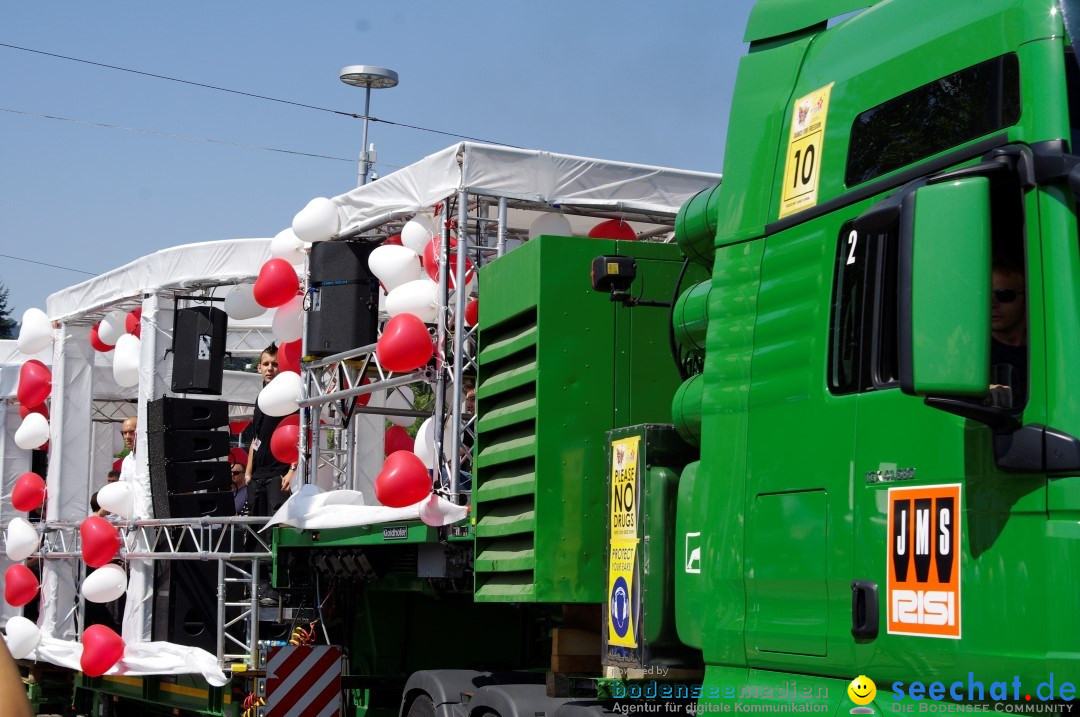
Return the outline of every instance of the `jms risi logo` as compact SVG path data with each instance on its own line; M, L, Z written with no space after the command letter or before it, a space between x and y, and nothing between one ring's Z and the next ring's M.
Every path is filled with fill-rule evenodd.
M888 632L892 634L959 639L961 635L961 602L959 573L961 532L960 527L960 485L953 485L889 488L888 495Z

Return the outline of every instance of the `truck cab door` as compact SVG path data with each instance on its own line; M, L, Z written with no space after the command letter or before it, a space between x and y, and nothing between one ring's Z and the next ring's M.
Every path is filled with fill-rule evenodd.
M916 182L849 224L840 245L865 245L861 256L868 264L862 308L866 316L859 354L863 372L858 394L852 500L856 538L851 625L859 671L881 684L958 680L969 671L992 671L991 665L1016 664L1019 651L1033 649L1049 629L1040 612L1023 607L1039 602L1050 566L1030 552L1046 528L1046 475L1038 470L1010 470L999 465L1003 449L1022 422L1038 422L1045 409L1042 348L1038 208L1034 193L1023 188L1015 172L996 171ZM990 340L1005 304L1028 325L1022 346L1013 347L1005 361ZM1009 290L997 285L1007 276L1012 281Z

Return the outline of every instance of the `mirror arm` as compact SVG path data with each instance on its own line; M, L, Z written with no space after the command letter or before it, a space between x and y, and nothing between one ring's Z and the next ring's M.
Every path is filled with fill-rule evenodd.
M969 400L931 396L924 399L924 403L928 406L984 424L996 431L1011 432L1018 430L1021 425L1016 415L1007 409L1000 407L983 405Z

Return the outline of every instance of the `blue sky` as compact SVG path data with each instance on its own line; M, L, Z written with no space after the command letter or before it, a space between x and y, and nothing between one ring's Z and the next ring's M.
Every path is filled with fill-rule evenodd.
M705 171L721 171L729 104L751 0L584 2L334 2L137 3L37 1L4 4L0 11L0 42L358 114L363 112L363 91L341 84L337 73L343 65L372 64L396 69L402 80L397 88L373 93L372 116L537 149ZM169 82L0 47L0 253L98 273L159 249L185 243L239 237L274 236L312 197L342 194L356 185L356 156L361 148L361 121L332 114ZM9 289L14 316L89 276L0 257L0 279ZM454 138L375 123L370 127L384 174L455 142ZM182 135L345 158L349 161L317 159L169 137ZM17 114L9 110L160 132L146 134Z

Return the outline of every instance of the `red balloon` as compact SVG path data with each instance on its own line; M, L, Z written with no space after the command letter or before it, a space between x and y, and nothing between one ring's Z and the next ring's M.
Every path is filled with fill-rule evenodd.
M367 406L369 402L371 397L370 393L366 394L363 394L357 397L357 403L362 406ZM362 381L360 385L367 385L371 383L370 378L365 377Z
M4 576L4 597L6 602L16 608L27 604L36 596L40 586L37 578L31 570L22 564L14 564L7 569Z
M141 307L137 307L127 314L125 318L125 326L127 333L131 334L137 337L141 337L141 319L142 311Z
M299 281L295 269L286 260L279 258L272 258L262 266L253 288L253 296L258 304L267 308L274 308L282 306L296 296L299 286Z
M100 624L94 624L86 628L83 633L81 642L83 647L80 664L83 673L91 677L98 677L104 674L118 662L123 656L125 647L122 638L110 628Z
M439 240L436 236L424 248L422 264L430 279L437 282L439 277ZM451 288L456 288L456 269L457 253L453 250L450 254L450 271L449 280ZM475 269L471 261L466 257L466 284L472 279ZM456 238L450 237L450 248L456 247L457 243Z
M300 370L302 351L302 338L295 341L281 344L277 355L279 372L289 371L300 374Z
M51 382L52 378L50 370L39 360L32 359L27 361L22 365L17 390L17 398L20 404L28 406L38 406L48 399L51 392Z
M384 505L390 507L406 507L418 503L432 492L432 479L422 460L410 451L400 450L393 453L387 458L381 471L375 481L375 491L377 500Z
M388 321L376 345L376 354L381 365L384 369L395 372L405 372L412 371L424 365L433 355L433 344L427 328L421 320L413 314L403 313L393 317Z
M406 451L411 452L414 447L414 440L403 427L397 425L393 425L385 432L384 443L384 454L387 456L399 451Z
M478 321L478 299L474 298L467 303L464 314L464 319L466 324L471 327L476 325Z
M16 510L28 512L36 509L44 503L46 484L42 477L36 473L28 472L21 475L16 482L12 494L12 505Z
M99 352L107 352L113 350L115 346L104 343L99 337L99 330L100 322L94 324L90 331L89 339L92 347Z
M118 459L113 462L112 466L112 470L119 472L122 470L123 459Z
M637 234L630 224L618 219L613 219L598 224L591 229L588 234L588 238L603 238L619 240L637 240Z
M299 455L298 448L299 435L298 414L292 414L297 417L295 422L288 421L292 416L283 419L275 429L271 437L270 446L272 455L278 460L285 463L297 463Z
M43 403L36 406L28 407L20 404L19 409L19 414L21 419L25 419L30 413L36 413L41 415L48 419L51 417L47 406Z
M390 235L386 240L383 241L383 245L402 245L401 234Z
M85 519L80 526L80 531L82 542L82 554L84 562L91 567L98 568L110 562L116 554L122 542L117 529L104 518L100 516L95 515Z

